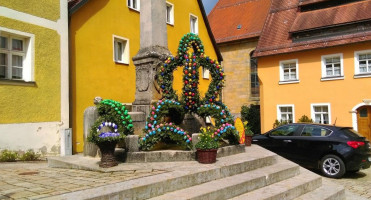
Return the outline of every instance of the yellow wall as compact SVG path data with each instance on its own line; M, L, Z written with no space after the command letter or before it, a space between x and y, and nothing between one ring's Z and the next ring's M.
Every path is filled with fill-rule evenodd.
M0 1L0 6L8 7L8 8L40 17L48 19L53 21L57 21L60 17L60 4L59 0L2 0L4 1Z
M361 43L341 46L300 52L258 58L258 73L261 83L260 88L262 133L272 129L272 125L277 118L277 104L294 104L295 108L295 122L303 115L311 116L311 104L316 103L330 103L331 109L331 120L330 124L334 124L336 119L336 125L345 126L352 126L352 116L350 112L356 105L361 103L365 99L371 99L371 77L367 78L354 78L354 51L371 50L371 42ZM321 57L322 55L343 53L344 75L344 80L321 81ZM298 59L299 73L299 83L279 85L279 62L283 60L289 60L291 59Z
M125 103L133 103L135 96L135 67L131 59L139 51L140 37L139 12L131 10L126 6L126 0L100 0L98 1L90 1L72 15L70 25L70 50L71 102L72 110L71 114L73 133L73 144L74 152L81 152L83 149L83 113L86 108L93 105L93 98L100 95L103 99L113 99ZM169 2L174 4L175 14L174 26L168 25L168 47L172 54L175 56L179 41L183 35L189 32L189 12L198 16L199 24L199 35L204 44L206 54L212 58L216 59L216 55L206 29L203 19L196 0L188 1L174 0ZM130 65L116 64L113 60L113 34L119 36L129 39L130 51ZM174 88L180 90L181 84L182 70L178 69L175 73L175 81ZM204 93L207 89L206 81L200 79L200 91Z
M34 34L35 39L35 43L33 51L35 52L34 57L34 70L35 86L26 86L0 85L0 104L2 105L0 111L0 123L16 123L41 122L60 121L61 115L60 106L61 108L60 63L60 36L56 31L35 25L29 24L3 17L0 17L0 26L19 31Z

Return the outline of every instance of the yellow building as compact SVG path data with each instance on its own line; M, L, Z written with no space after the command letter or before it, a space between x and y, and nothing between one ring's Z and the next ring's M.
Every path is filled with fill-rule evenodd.
M113 99L121 102L130 104L134 101L136 88L135 81L135 67L132 60L139 50L140 46L140 0L92 0L88 1L78 0L73 0L69 2L69 8L70 22L69 26L70 40L70 70L71 96L70 100L71 106L71 124L73 131L73 146L74 152L81 152L83 149L83 115L86 108L93 105L93 101L94 97L99 96L105 99ZM169 0L162 6L166 6L166 20L167 26L168 48L173 55L176 55L179 42L183 35L189 32L197 33L203 42L205 47L205 53L212 58L221 60L221 56L215 47L215 42L209 28L207 20L202 4L201 0ZM182 85L182 70L178 69L175 73L174 87L180 94ZM200 78L200 94L206 93L209 81L207 70L204 74L204 78Z
M67 2L63 0L53 0L39 1L35 0L25 1L0 1L0 108L0 149L19 150L26 150L30 149L47 154L59 154L62 148L62 156L65 152L65 142L61 137L69 127L68 98L68 15Z
M313 119L315 123L331 124L352 127L370 140L371 122L371 32L358 27L368 27L371 16L370 12L371 6L371 1L361 1L344 3L333 1L325 9L320 1L308 1L290 0L278 1L273 0L271 9L267 19L255 54L258 58L258 72L260 80L261 122L263 132L270 130L276 119L295 123L301 116L305 115ZM348 12L353 9L357 10L357 16Z

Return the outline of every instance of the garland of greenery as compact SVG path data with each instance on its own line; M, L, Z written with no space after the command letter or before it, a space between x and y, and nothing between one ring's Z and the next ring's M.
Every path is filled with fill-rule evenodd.
M126 107L119 102L112 100L106 99L108 100L102 100L97 106L99 116L93 125L90 131L90 135L88 137L88 141L97 144L103 142L109 142L118 141L124 139L126 135L133 134L133 126L131 117L128 113ZM101 132L102 127L106 127L111 131L105 132Z
M214 133L214 136L216 140L223 138L228 140L230 144L238 144L239 140L239 135L237 130L235 129L234 124L233 117L230 113L227 107L223 103L219 102L214 102L216 103L202 105L198 108L198 112L197 112L199 116L204 117L210 116L215 119L215 125L216 129Z
M170 123L164 122L164 117L168 116L169 112L170 111L174 112L184 117L184 111L183 107L180 103L173 100L168 100L167 99L158 101L156 105L152 106L151 110L146 123L145 127L143 131L145 135L139 142L141 150L148 150L152 149L154 145L163 140L168 138L180 145L187 148L187 149L191 149L192 145L191 141L193 141L191 137L188 133L171 122ZM180 117L182 118L180 121L184 118Z

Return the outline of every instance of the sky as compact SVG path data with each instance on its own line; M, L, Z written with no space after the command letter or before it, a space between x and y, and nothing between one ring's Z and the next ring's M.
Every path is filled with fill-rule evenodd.
M212 9L218 1L219 0L202 0L203 3L205 8L206 14L208 15Z

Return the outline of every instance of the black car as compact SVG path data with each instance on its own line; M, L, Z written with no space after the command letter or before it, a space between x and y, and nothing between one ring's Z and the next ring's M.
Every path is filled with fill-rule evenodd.
M320 169L324 176L335 178L339 178L343 176L346 171L355 172L359 171L361 169L369 168L371 164L371 149L370 142L363 137L359 136L352 128L318 124L298 123L294 123L281 126L261 135L253 135L253 143L261 146L276 153L305 167Z

